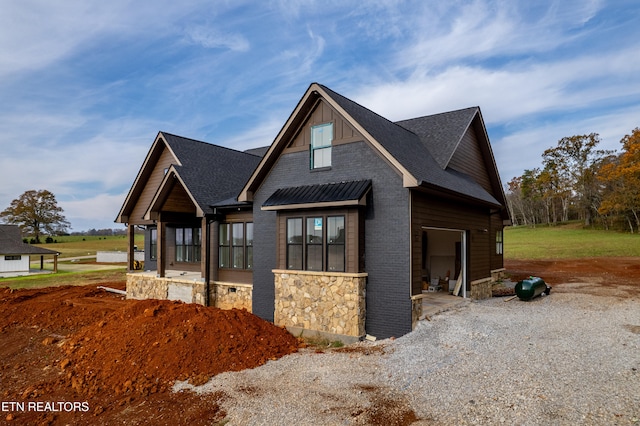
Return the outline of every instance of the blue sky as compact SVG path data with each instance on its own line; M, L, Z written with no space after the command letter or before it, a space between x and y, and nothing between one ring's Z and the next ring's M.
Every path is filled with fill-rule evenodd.
M528 169L540 166L542 152L565 136L595 132L602 136L601 148L620 149L619 140L640 124L640 4L635 0L606 1L572 0L320 1L111 0L107 2L31 0L0 0L0 211L27 189L52 190L74 230L120 227L114 220L158 130L239 149L269 145L311 82L319 82L394 121L477 105L481 107L503 184Z

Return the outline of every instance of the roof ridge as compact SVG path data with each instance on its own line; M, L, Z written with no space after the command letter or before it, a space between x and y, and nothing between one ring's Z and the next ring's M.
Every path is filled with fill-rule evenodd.
M336 95L356 105L361 108L365 109L379 118L397 127L402 130L418 136L415 132L412 131L385 117L374 111L347 97L336 92L324 85L319 83L315 83L320 87L324 89L325 91L329 91L331 95Z
M405 122L432 117L459 112L467 110L471 110L473 109L478 110L481 108L478 106L471 106L469 107L461 108L453 110L441 112L439 113L431 114L415 117L410 118L397 121L393 123L396 124L401 125L398 123Z
M212 147L224 149L238 153L249 155L260 158L260 156L244 151L218 144L182 136L168 132L160 131L159 133L177 138L206 145ZM250 148L253 149L258 149L256 148Z

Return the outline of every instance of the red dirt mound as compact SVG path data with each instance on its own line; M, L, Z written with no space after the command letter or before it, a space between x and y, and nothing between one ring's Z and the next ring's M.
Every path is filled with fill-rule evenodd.
M158 300L136 301L87 285L18 290L0 288L0 400L20 403L85 402L89 411L32 410L12 409L1 414L0 424L6 421L12 424L150 424L201 425L212 424L225 418L217 403L226 396L222 394L202 396L189 392L172 393L169 389L172 382L179 379L188 379L193 383L202 383L214 374L254 367L298 350L299 341L284 330L245 311L224 311L214 308ZM108 287L124 288L124 282L101 283Z
M237 371L262 365L268 361L297 351L300 342L284 329L275 326L243 310L227 310L169 301L147 300L135 302L74 334L64 345L68 358L61 362L61 367L69 370L66 377L76 391L90 397L107 388L119 395L133 392L144 395L164 391L176 380L189 380L196 383L204 383L213 375L228 371Z
M30 289L13 290L8 288L0 288L0 305L2 309L0 316L0 331L12 325L18 325L42 328L54 333L65 334L75 331L80 327L93 323L126 304L122 297L104 291L94 286L65 286ZM111 287L119 287L117 283Z

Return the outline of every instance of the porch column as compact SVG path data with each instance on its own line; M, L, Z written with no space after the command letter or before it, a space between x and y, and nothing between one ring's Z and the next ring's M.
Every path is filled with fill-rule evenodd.
M56 273L58 272L58 259L59 253L55 253L57 254L54 254L54 261L53 272Z
M127 241L128 239L127 248L127 268L129 272L133 271L134 269L133 263L135 259L134 253L135 241L135 226L130 224L127 227Z
M205 214L201 221L201 239L200 243L201 265L200 270L201 274L201 278L208 278L207 268L209 267L208 262L209 261L208 256L209 253L207 245L208 243L208 227L207 218Z
M165 277L166 265L165 263L166 251L166 224L162 221L159 213L157 223L157 243L158 247L157 260L157 271L159 277Z

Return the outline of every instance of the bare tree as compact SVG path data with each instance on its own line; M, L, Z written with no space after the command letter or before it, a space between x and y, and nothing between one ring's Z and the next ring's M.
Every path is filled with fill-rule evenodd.
M19 198L13 200L10 206L0 213L0 219L3 219L6 223L19 225L23 232L28 235L32 235L37 242L40 242L40 238L41 234L54 235L65 232L70 225L63 214L63 209L58 206L54 194L47 190L28 190L22 194Z

